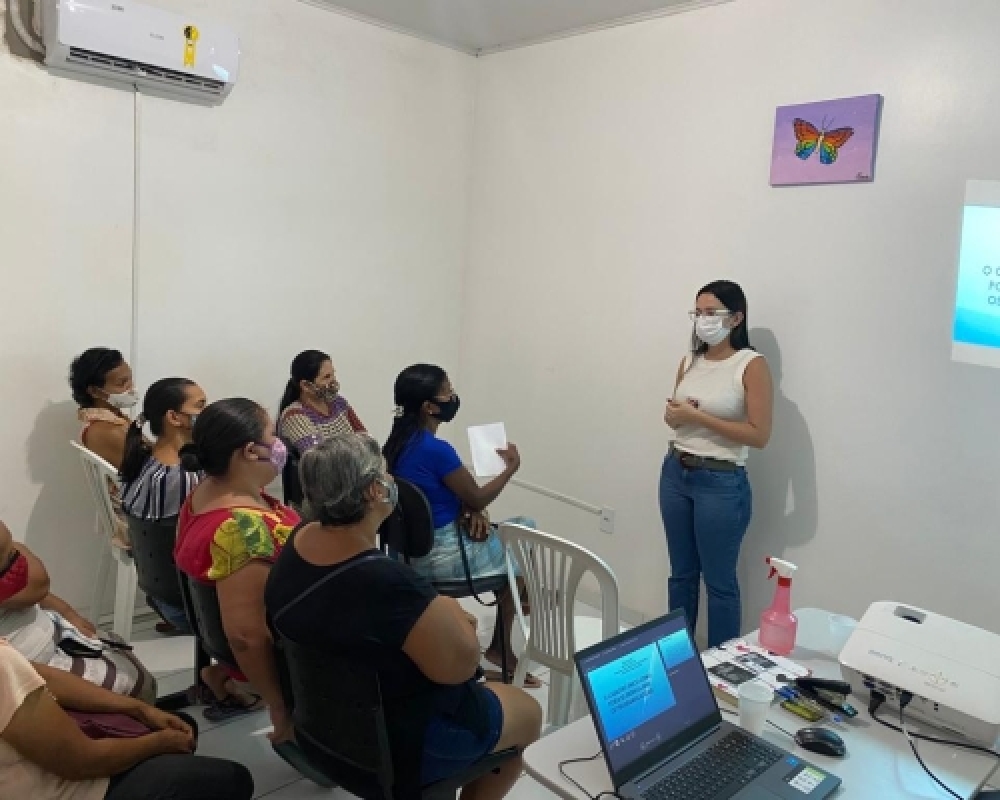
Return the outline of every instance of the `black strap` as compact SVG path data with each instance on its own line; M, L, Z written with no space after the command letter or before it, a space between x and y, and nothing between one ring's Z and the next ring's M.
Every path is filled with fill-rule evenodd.
M356 557L339 565L320 579L309 586L280 609L275 614L272 618L272 623L277 629L277 622L291 607L297 604L334 578L359 565L378 558L388 558L381 551L375 550L360 557Z

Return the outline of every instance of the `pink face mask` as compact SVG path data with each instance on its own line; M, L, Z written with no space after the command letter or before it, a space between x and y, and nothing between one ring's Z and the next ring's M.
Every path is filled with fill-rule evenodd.
M0 602L4 602L18 594L28 586L28 563L26 557L19 552L15 551L12 559L5 565L0 565L1 572L0 577Z
M288 456L287 447L281 439L277 439L270 445L255 442L255 446L267 450L269 462L278 473L282 472L286 464Z

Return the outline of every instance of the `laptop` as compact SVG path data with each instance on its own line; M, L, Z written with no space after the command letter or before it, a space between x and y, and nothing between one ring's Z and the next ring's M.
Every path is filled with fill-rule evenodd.
M690 635L683 610L678 610L576 653L574 657L615 791L627 800L824 800L840 786L841 779L773 744L723 720L705 668Z

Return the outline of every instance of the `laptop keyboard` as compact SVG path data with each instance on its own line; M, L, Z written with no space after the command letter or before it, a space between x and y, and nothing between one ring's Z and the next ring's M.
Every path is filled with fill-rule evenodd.
M717 743L677 771L658 782L642 794L643 800L710 800L726 789L731 789L725 797L731 797L785 757L784 752L777 750L739 730L729 733Z

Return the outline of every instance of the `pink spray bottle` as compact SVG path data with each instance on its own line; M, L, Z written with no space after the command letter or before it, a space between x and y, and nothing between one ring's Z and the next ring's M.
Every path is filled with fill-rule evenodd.
M790 654L794 648L798 622L797 618L791 611L791 592L792 576L798 567L788 561L768 556L765 561L771 567L769 579L778 576L778 582L772 603L761 615L759 635L759 644L773 653L784 656Z

